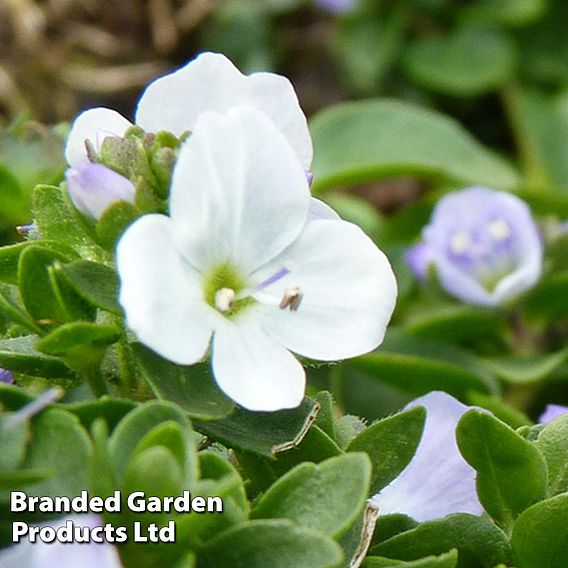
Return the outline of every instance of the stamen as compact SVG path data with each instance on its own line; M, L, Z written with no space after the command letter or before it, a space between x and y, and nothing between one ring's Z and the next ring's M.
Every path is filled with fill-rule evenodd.
M457 231L451 235L450 242L450 248L454 254L462 254L466 252L471 246L471 241L468 233L464 231Z
M505 220L501 219L495 219L488 224L487 229L488 233L494 240L499 241L504 241L508 239L511 235L511 229L509 225Z
M298 286L294 286L292 287L288 287L285 289L283 297L279 305L279 309L285 309L289 307L291 311L297 311L300 305L303 298L303 294Z
M219 312L224 314L231 309L234 305L236 297L235 291L230 288L220 288L215 294L214 303L216 308Z
M276 282L290 273L290 270L284 267L273 275L255 287L253 291L259 291L264 289L272 284Z

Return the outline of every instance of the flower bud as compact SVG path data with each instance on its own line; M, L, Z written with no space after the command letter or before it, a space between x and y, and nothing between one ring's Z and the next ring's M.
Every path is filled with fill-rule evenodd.
M67 186L71 199L78 210L88 217L96 220L100 218L105 210L114 203L118 201L126 201L134 204L136 190L135 186L127 178L100 164L86 163L67 170L66 175Z

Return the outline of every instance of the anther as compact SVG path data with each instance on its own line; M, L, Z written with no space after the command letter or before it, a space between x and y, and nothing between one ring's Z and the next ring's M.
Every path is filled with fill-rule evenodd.
M221 313L225 313L231 309L235 303L236 295L234 290L230 288L221 288L216 292L214 300L215 308Z
M511 229L508 223L502 219L496 219L491 221L487 227L487 231L492 238L497 241L503 241L508 239L511 235Z
M280 303L279 306L280 309L285 309L289 307L291 311L297 311L300 305L303 298L303 294L300 289L301 288L295 286L285 288L284 294Z

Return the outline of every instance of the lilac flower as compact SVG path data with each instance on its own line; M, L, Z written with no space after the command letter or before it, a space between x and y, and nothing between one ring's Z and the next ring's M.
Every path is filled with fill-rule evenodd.
M315 0L316 4L323 9L329 12L340 14L348 11L354 7L357 4L358 0Z
M0 368L0 382L3 383L12 383L14 382L14 378L12 372L8 370Z
M143 343L176 364L187 365L200 361L211 352L213 374L220 389L242 406L250 410L271 411L298 406L304 397L305 370L291 352L314 359L331 361L359 355L374 349L381 343L396 300L397 285L387 258L357 226L339 219L327 205L311 200L305 168L287 139L267 116L250 106L231 108L226 114L210 112L201 114L190 137L182 147L172 175L170 215L145 215L132 224L122 237L117 246L117 266L121 282L119 300L126 313L128 325Z
M431 520L460 512L480 515L483 511L476 492L476 472L461 456L456 442L455 431L460 418L472 408L464 405L446 393L440 392L432 392L411 402L406 408L424 406L427 411L425 428L415 456L400 476L370 500L378 507L381 514L403 513L420 522Z
M68 169L66 173L66 178L69 194L75 206L85 215L93 219L99 219L107 208L114 203L121 200L134 203L136 190L134 185L127 178L100 164L90 163L84 163Z
M552 404L547 405L543 414L539 418L539 423L546 424L550 422L556 418L567 413L568 413L568 406Z
M429 225L423 230L423 242L408 252L407 259L411 268L419 278L424 278L429 262L435 265L442 287L449 293L469 303L487 306L496 306L513 299L538 281L542 271L543 247L537 227L526 204L518 198L506 193L478 187L472 187L443 197L436 206Z
M0 567L41 568L122 568L117 549L106 541L102 543L91 542L81 543L62 543L55 541L50 544L37 539L34 543L24 540L20 543L4 550L0 551ZM93 529L104 525L102 519L96 515L74 515L43 524L40 526L49 526L56 530L65 526L69 520L78 527Z

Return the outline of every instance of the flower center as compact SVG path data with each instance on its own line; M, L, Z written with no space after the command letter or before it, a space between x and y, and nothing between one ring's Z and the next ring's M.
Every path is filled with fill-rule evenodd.
M227 317L231 317L235 315L243 309L256 301L248 295L240 295L246 288L245 282L235 267L229 264L223 264L213 269L205 279L203 287L205 301L219 312Z

